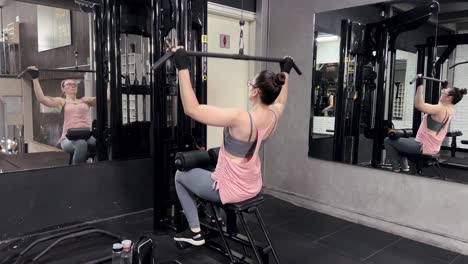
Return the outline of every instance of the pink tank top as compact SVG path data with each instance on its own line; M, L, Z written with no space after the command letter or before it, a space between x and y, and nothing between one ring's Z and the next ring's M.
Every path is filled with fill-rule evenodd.
M63 126L62 135L57 144L59 144L66 138L66 134L69 128L91 128L91 114L89 105L83 102L77 104L69 103L65 103L64 108L64 122Z
M222 204L241 202L254 197L262 190L262 182L261 161L258 153L262 142L265 135L268 130L269 126L266 128L258 130L255 150L253 156L249 159L245 161L234 160L229 157L225 150L223 144L219 152L218 162L216 168L211 177L215 182L213 186L214 189L219 191Z
M429 130L427 126L427 120L428 114L425 114L424 116L416 137L416 141L420 143L422 147L422 153L426 155L434 155L439 153L442 143L445 138L448 131L449 124L453 116L448 117L445 126L434 136L433 131Z

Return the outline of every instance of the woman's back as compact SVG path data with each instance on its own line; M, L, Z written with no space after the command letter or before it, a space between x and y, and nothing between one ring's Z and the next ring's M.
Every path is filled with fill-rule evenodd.
M225 128L224 137L224 143L228 143L226 155L233 160L244 160L249 158L253 152L254 146L257 140L258 132L264 130L264 136L262 141L266 141L273 132L276 126L277 119L277 115L270 107L256 111L248 112L243 113L236 127ZM250 153L240 154L242 155L237 154L238 151L228 151L232 148L237 147L232 143L236 143L242 149L251 149Z

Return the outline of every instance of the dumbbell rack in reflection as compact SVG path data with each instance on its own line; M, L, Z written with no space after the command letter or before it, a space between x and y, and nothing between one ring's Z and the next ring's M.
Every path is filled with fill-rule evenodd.
M140 85L131 85L129 88L123 87L124 91L124 94L129 94L129 96L122 96L122 118L123 124L132 123L130 122L142 121L146 120L149 115L150 98L144 95L149 93L144 87ZM141 81L145 70L143 68L142 59L142 55L138 53L128 53L128 73L131 84L135 84L135 80ZM124 63L122 63L121 68L121 72L126 75L127 72L127 65ZM121 61L124 62L126 61L126 53L121 54ZM145 62L148 68L149 68L149 63Z

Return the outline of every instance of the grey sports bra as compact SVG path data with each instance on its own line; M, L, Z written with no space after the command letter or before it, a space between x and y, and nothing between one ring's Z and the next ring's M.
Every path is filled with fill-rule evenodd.
M248 141L244 141L234 138L229 132L229 128L225 127L223 132L224 144L224 148L227 152L236 157L245 158L249 158L253 156L256 146L257 140L251 142L252 135L253 131L253 120L250 112L248 112L249 117L250 121L250 133ZM275 112L270 109L270 110L274 115L275 120L274 127L276 126L277 121L277 117ZM261 147L262 147L266 140L262 140Z
M433 120L430 114L428 114L427 119L427 127L428 129L438 133L444 128L448 121L448 112L446 109L446 114L444 118L444 122L440 122Z

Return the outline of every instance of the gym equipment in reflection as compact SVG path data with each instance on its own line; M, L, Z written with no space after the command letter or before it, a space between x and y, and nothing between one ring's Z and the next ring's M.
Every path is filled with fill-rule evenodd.
M334 116L334 108L328 112L324 112L324 109L328 107L334 100L335 96L338 77L338 63L328 63L326 64L321 64L317 70L314 70L313 81L313 86L314 116Z
M395 90L395 76L394 72L396 59L396 40L401 33L416 29L426 23L432 15L438 13L439 5L436 1L422 4L411 10L391 16L379 22L364 24L353 22L349 20L343 20L341 27L340 61L338 85L335 103L335 122L333 152L333 160L354 164L363 163L368 159L373 167L379 167L382 161L383 141L388 134L388 130L393 128L392 120L393 116L393 101ZM372 149L371 156L367 157L359 156L360 150L359 141L363 140L362 136L372 140Z

